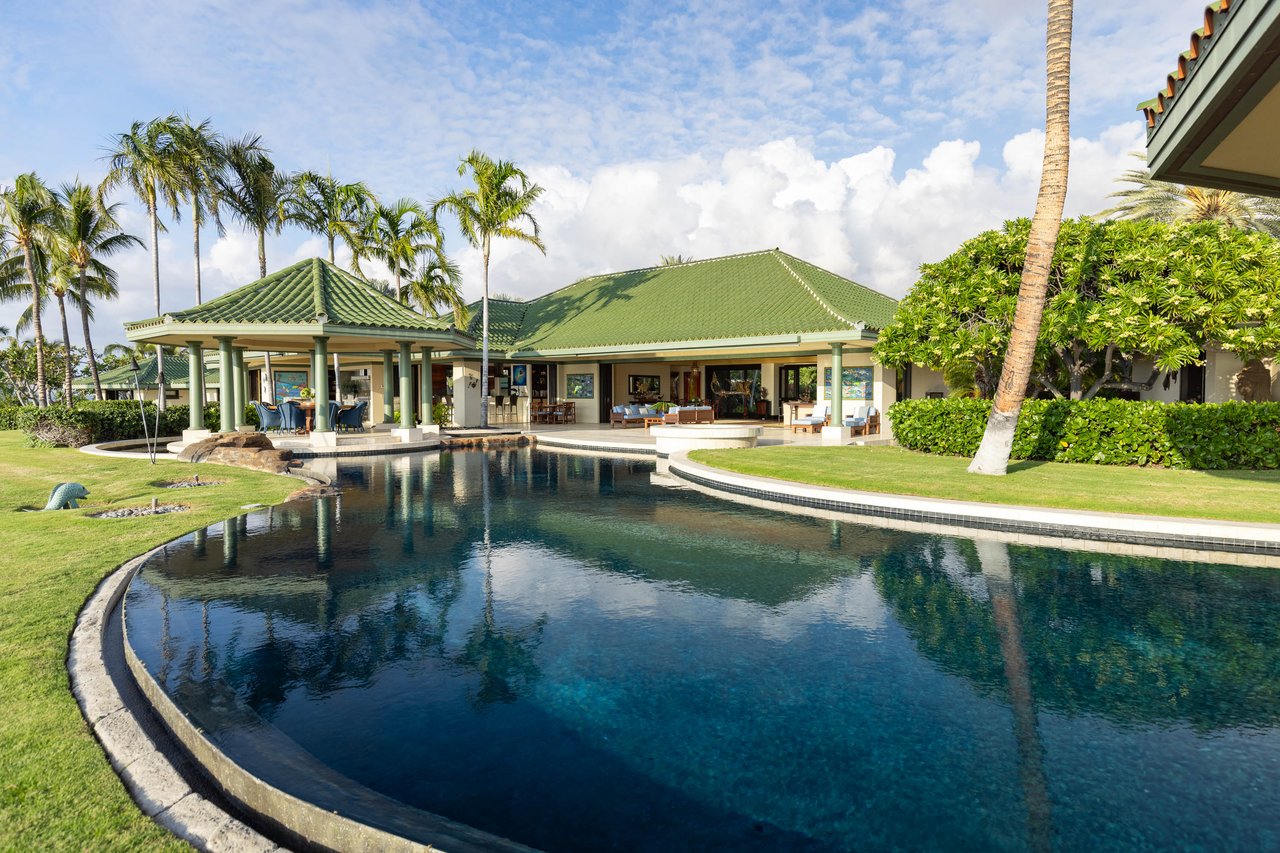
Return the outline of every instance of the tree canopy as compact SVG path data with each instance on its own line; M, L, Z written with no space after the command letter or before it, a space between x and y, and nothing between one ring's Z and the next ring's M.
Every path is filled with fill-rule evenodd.
M1217 223L1168 224L1151 221L1099 221L1085 218L1064 222L1054 256L1043 323L1038 344L1034 381L1053 395L1087 399L1108 388L1148 390L1162 373L1201 362L1204 348L1211 344L1236 353L1244 361L1280 353L1280 242L1264 234L1237 230ZM881 332L875 351L880 362L895 367L914 364L942 371L972 364L976 385L989 395L999 375L1012 324L1030 223L1022 218L971 239L943 261L922 266L920 279L900 304L892 324ZM1146 378L1132 375L1135 360L1151 359L1156 369Z

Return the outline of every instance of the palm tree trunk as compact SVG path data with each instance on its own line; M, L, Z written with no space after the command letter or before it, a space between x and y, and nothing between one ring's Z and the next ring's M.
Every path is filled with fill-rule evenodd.
M72 383L73 379L72 352L65 306L65 294L58 294L57 296L63 341L65 350L63 386L63 403L68 406L72 405L73 399Z
M196 206L193 202L192 209L193 231L193 247L195 282L195 294L197 306L202 303L202 284L200 250L200 219L198 215Z
M1069 159L1070 70L1073 0L1049 0L1047 47L1047 82L1046 131L1042 173L1019 292L1012 333L992 409L981 445L968 470L977 474L1002 475L1006 473L1019 414L1029 385L1046 297L1048 280L1066 197Z
M480 424L481 428L487 428L489 424L488 417L488 394L489 356L489 288L488 279L489 275L490 243L488 235L484 237L483 256L483 274L482 319L482 360L481 379Z
M260 275L261 278L265 278L267 274L265 244L265 227L258 229L258 252Z
M271 352L264 352L264 368L266 375L266 384L267 390L266 397L266 401L273 404L276 403L274 377L272 369Z
M159 224L153 183L152 190L152 198L148 203L148 207L151 229L151 240L153 275L153 295L155 311L157 317L161 316L159 260L158 251L158 234ZM155 349L157 364L157 396L156 405L158 410L163 412L166 408L165 381L163 369L163 346L156 344Z
M327 234L329 262L332 264L336 263L335 258L335 238L333 234Z
M100 401L105 399L101 385L96 357L91 341L89 320L87 314L86 274L87 270L83 266L80 270L80 312L82 323L82 329L90 371L92 377L96 399Z
M401 283L401 275L397 264L394 274L395 279L394 284L395 297L397 302L402 302Z
M37 379L36 377L38 406L42 408L48 406L48 391L46 381L44 342L42 328L40 295L31 258L31 248L29 243L23 246L24 254L24 264L30 285L32 297L32 310L33 332L36 351Z

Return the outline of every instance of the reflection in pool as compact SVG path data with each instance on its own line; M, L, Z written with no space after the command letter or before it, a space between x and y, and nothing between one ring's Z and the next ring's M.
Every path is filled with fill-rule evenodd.
M996 849L1277 848L1280 778L1280 574L918 535L768 512L649 484L651 465L519 449L343 463L344 495L252 514L181 540L150 561L128 592L126 621L133 646L172 697L238 760L284 789L315 795L281 744L393 799L547 850L992 848ZM339 797L326 806L378 824L368 800Z

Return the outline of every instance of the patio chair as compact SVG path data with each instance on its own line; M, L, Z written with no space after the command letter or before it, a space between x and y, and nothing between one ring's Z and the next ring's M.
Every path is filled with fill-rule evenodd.
M860 405L854 407L850 414L846 415L843 420L843 425L849 427L851 437L858 434L865 429L868 420L870 407L866 405Z
M252 405L257 411L259 423L259 431L264 432L271 430L277 431L281 429L282 423L282 416L278 407L258 401L252 401Z
M296 402L290 400L280 404L278 408L281 418L280 430L285 431L297 432L305 429L306 418L303 412Z
M335 429L365 432L364 422L368 405L367 401L361 400L351 407L342 409L338 412L335 425Z
M829 415L829 405L826 401L815 404L811 415L794 419L791 424L794 433L801 428L805 428L812 432L816 432L819 427L825 426Z

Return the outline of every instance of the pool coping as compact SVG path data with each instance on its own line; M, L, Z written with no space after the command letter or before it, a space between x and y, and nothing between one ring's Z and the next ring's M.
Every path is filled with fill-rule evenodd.
M847 520L889 521L932 532L960 529L993 532L1017 543L1058 545L1084 543L1117 553L1137 553L1130 548L1152 549L1148 555L1168 559L1195 559L1237 565L1280 567L1280 525L996 504L834 488L733 472L690 460L685 452L666 459L669 475L708 494L751 501L781 509L800 507L826 512Z

